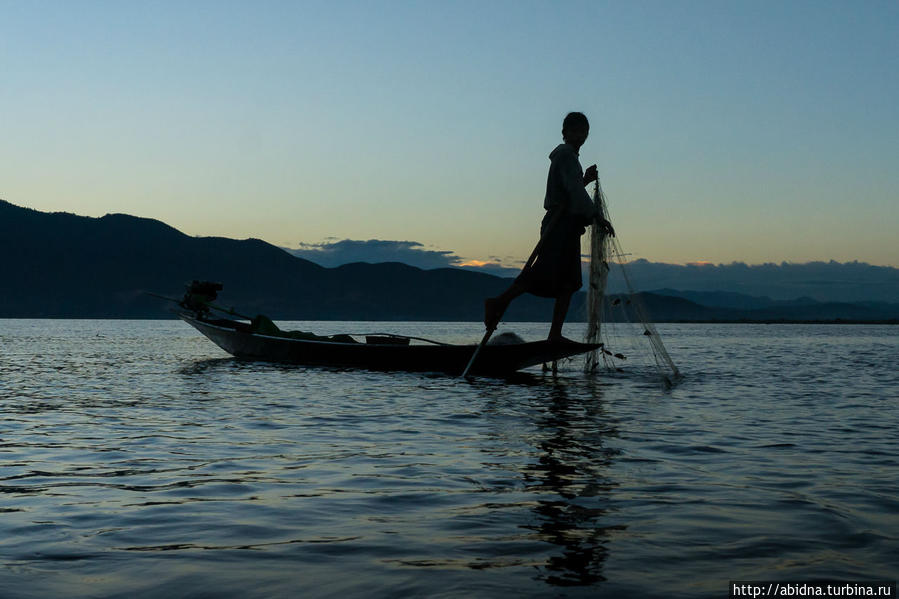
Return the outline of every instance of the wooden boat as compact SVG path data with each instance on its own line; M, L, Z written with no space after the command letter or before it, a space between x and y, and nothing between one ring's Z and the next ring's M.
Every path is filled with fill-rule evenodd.
M348 367L382 370L437 372L459 375L463 372L477 346L436 343L426 344L414 344L404 337L369 337L364 343L301 339L278 335L268 335L254 332L250 325L239 321L223 319L213 319L201 314L179 312L179 316L225 351L239 358L306 365ZM563 359L597 349L600 344L584 344L571 341L552 342L544 341L489 345L483 348L471 369L471 374L507 375L521 369Z

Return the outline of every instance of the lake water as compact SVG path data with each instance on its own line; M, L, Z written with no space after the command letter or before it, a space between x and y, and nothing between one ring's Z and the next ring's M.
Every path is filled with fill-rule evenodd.
M558 376L536 370L510 380L480 379L468 382L445 376L294 367L234 361L184 323L169 321L0 320L0 597L97 597L724 597L730 580L789 579L896 580L899 553L899 327L790 325L663 325L658 328L686 379L668 391L643 367L595 378L582 375L575 364L563 364ZM473 323L299 323L316 332L390 331L451 341L479 339L482 327ZM545 335L547 325L509 326L529 340Z

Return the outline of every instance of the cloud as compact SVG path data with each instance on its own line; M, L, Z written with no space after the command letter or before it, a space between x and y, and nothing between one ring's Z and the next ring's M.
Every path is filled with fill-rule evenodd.
M299 249L286 249L289 253L327 267L334 267L353 262L381 263L386 262L400 262L423 269L430 269L457 266L462 260L451 251L427 249L423 244L414 241L380 240L357 240L345 239L318 243L301 243Z
M518 274L519 268L503 266L502 261L496 257L491 257L487 260L465 260L450 250L430 249L418 241L382 240L375 239L363 240L344 239L331 241L331 239L318 243L301 243L298 249L283 248L291 254L329 268L355 262L377 263L390 262L399 262L424 269L431 269L453 267L505 277L513 277Z
M484 261L480 260L468 260L457 265L463 269L490 274L501 277L516 277L520 271L520 268L508 267L502 265L499 261L493 260Z

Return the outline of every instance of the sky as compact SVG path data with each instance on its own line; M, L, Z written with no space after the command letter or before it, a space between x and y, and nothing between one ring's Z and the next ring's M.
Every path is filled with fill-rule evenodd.
M397 242L471 263L522 264L537 241L550 151L561 141L561 120L568 111L583 111L591 120L591 135L580 152L583 166L596 163L621 245L632 257L670 263L853 261L899 267L899 2L891 0L838 1L703 0L552 2L539 1L179 2L0 1L0 199L44 211L65 211L88 216L121 213L159 219L190 235L262 239L283 247L306 248L345 240Z

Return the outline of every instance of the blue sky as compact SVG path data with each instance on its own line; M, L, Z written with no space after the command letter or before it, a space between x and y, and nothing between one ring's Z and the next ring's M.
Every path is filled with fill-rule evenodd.
M290 248L336 239L408 241L469 260L521 263L536 242L549 153L560 140L561 119L568 110L582 110L591 118L591 135L581 153L583 165L597 162L621 243L635 257L671 263L854 260L899 267L899 168L899 3L894 1L436 2L0 2L0 199L41 210L62 210L93 216L118 211L162 220L189 234L260 238Z

